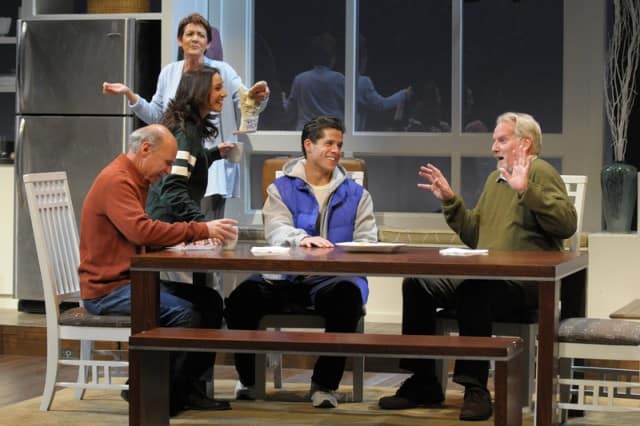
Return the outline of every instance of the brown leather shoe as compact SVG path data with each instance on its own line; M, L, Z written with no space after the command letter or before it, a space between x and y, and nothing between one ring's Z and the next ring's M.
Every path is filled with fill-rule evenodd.
M395 395L380 398L378 404L380 408L394 410L415 408L419 406L432 407L437 407L441 406L444 398L440 384L437 380L425 382L419 380L414 376L410 376L401 386L397 391Z
M185 404L187 409L198 410L227 410L232 409L228 401L218 400L212 399L205 396L197 392L193 392L186 396Z
M463 405L460 414L460 420L471 421L475 421L486 420L490 418L492 414L492 407L491 396L488 390L485 388L477 386L467 386L465 389Z

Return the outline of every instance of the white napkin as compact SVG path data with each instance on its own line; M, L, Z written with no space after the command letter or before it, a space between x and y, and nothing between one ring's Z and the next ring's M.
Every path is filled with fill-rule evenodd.
M172 246L166 247L166 249L171 250L182 250L186 251L205 250L214 250L217 246L213 244L179 244Z
M259 247L258 246L250 248L251 253L255 256L277 255L288 254L290 249L289 247L271 246L263 246Z
M449 256L462 256L483 255L488 255L488 249L477 249L455 248L445 248L447 249L442 249L438 252L442 255Z

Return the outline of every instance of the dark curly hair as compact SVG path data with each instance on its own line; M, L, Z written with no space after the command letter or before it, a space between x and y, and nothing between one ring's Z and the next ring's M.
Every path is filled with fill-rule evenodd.
M208 105L213 76L221 72L216 68L205 66L201 66L188 71L183 74L176 92L174 99L170 100L167 108L159 121L173 132L180 129L187 134L197 137L205 138L218 136L218 130L211 122L208 116L202 117L201 110L202 106Z
M340 118L329 116L317 116L305 124L302 131L301 140L301 148L304 156L306 159L306 151L304 145L304 141L309 138L315 145L318 140L324 136L324 130L328 128L335 129L343 133L345 132L345 126Z

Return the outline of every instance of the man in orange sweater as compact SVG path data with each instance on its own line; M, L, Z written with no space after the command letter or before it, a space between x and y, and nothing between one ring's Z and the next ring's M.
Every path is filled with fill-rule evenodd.
M131 315L130 259L139 246L162 247L211 238L219 242L235 239L237 220L221 219L208 222L187 222L167 223L149 219L144 210L149 186L171 171L177 152L177 143L171 132L163 126L155 124L135 130L130 136L127 153L119 156L100 172L86 196L82 211L80 230L80 261L79 272L82 298L86 309L94 315ZM218 293L207 287L176 283L166 283L160 293L160 324L167 327L220 328L222 320L222 299ZM171 414L175 415L185 408L218 410L230 408L228 402L209 399L202 393L198 384L201 375L213 364L215 353L178 353L173 357L171 375Z

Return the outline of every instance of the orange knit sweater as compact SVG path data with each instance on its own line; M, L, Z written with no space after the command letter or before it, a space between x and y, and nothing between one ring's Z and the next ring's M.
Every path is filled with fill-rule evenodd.
M179 222L171 224L149 219L144 210L149 185L144 181L142 176L126 155L122 154L105 167L96 178L85 199L82 211L80 230L80 260L79 273L82 299L91 299L105 295L130 282L130 257L136 253L136 248L140 246L161 247L208 238L208 229L206 223L190 222Z

